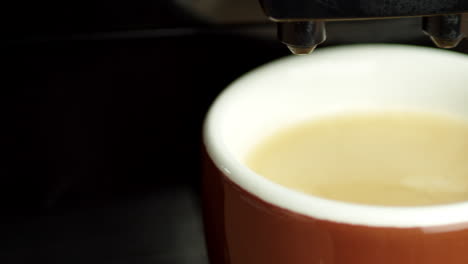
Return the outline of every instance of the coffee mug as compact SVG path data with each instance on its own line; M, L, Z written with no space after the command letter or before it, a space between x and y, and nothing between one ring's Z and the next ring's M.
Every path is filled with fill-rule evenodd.
M204 223L209 256L212 264L442 264L468 264L468 202L443 205L398 207L394 206L371 206L324 199L290 189L270 181L246 167L244 160L249 150L264 137L281 128L304 121L344 112L390 110L420 110L441 112L468 118L468 56L456 52L412 46L383 45L355 45L320 49L310 56L283 58L253 70L232 83L214 102L207 115L204 127L204 148L205 152L203 186Z

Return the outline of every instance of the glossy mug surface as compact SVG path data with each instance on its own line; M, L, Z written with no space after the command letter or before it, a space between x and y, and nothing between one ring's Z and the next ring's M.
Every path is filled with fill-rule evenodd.
M211 264L418 264L468 264L468 202L443 205L413 207L372 206L329 200L295 191L270 181L246 167L244 161L247 154L257 142L278 129L303 121L341 113L388 110L423 111L443 113L468 118L468 55L437 49L398 45L356 45L321 49L311 56L285 58L268 64L248 73L233 83L216 99L207 116L204 128L205 154L203 184L203 198L205 231Z

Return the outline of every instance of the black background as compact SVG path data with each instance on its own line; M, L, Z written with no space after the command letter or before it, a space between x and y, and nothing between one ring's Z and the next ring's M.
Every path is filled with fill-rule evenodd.
M176 7L170 0L118 3L110 2L89 3L80 1L40 2L29 4L18 1L6 4L1 10L3 39L0 44L1 83L0 88L1 152L0 181L0 263L28 263L41 261L51 263L207 263L202 233L199 196L201 127L204 115L215 96L229 83L243 73L259 65L288 54L288 50L274 39L274 26L266 24L211 25ZM392 42L430 45L428 39L420 32L420 19L330 23L328 45L362 42Z
M0 95L1 182L0 263L29 263L41 261L51 263L207 263L201 223L199 193L201 138L201 124L209 105L217 94L231 81L251 68L288 53L282 45L271 39L250 37L243 33L251 29L270 30L262 25L209 25L176 8L166 0L142 3L60 3L45 2L29 5L18 3L2 11L6 14L0 53L2 72Z

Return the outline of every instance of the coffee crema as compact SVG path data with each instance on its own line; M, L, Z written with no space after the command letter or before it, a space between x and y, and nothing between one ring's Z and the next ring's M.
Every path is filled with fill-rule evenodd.
M257 173L283 186L323 198L363 204L393 206L414 206L444 204L464 201L468 201L468 120L434 113L398 112L383 112L335 116L313 120L280 130L256 145L246 158L246 165Z

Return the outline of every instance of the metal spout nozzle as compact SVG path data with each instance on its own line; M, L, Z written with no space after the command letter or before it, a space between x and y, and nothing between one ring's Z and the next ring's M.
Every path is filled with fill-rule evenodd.
M460 14L450 14L446 15L442 15L426 17L423 18L423 30L431 39L437 47L444 48L453 48L457 46L465 36L462 28L463 16Z
M445 39L432 36L430 38L437 47L447 49L455 48L463 39L463 37L459 37L455 39Z
M298 55L303 55L311 53L317 46L319 44L325 41L326 37L325 24L323 21L303 21L301 22L284 22L278 23L278 37L280 41L287 45L287 46L292 53Z
M288 49L293 53L291 54L298 55L307 55L313 52L317 46L317 45L312 46L308 47L296 47L291 45L287 45Z

